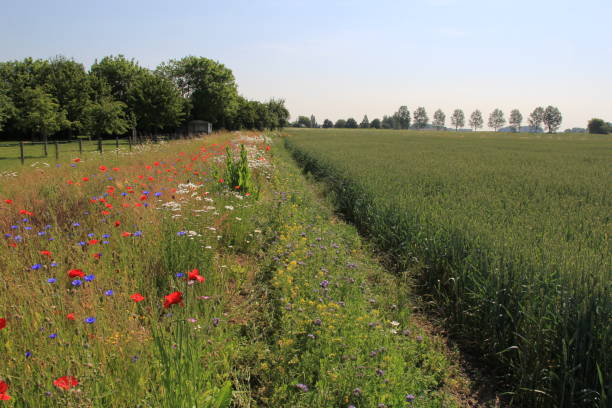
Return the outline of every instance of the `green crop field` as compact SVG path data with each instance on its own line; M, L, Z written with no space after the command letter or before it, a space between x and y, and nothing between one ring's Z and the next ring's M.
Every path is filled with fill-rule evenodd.
M419 270L415 279L448 317L449 325L471 350L482 353L487 361L496 367L515 406L545 407L610 406L612 359L612 257L609 246L612 205L612 137L587 135L552 135L320 129L290 129L285 143L305 169L327 181L339 209L388 255L396 270Z

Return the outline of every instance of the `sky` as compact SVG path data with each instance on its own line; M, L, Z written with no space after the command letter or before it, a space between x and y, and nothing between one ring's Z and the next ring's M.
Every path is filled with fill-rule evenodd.
M450 114L458 107L468 115L475 109L480 109L486 118L494 108L501 108L507 119L511 109L519 109L525 119L536 106L554 105L564 114L561 128L584 127L591 117L600 117L612 122L612 1L608 0L517 0L327 1L311 0L173 0L104 0L0 0L0 61L65 55L88 66L105 55L123 54L152 69L162 62L190 55L202 56L221 62L233 71L241 94L247 98L264 101L272 97L284 99L292 117L314 114L317 120L354 117L359 123L366 113L370 119L392 113L405 104L412 113L417 106L425 107L431 119L436 108L446 112L448 126Z

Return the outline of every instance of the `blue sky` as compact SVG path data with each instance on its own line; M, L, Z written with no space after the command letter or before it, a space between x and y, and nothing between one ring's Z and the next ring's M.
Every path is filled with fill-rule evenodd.
M286 1L268 0L184 1L136 0L78 1L74 0L16 1L2 0L0 19L0 60L22 59L27 56L46 58L62 54L89 65L97 58L111 54L124 54L151 68L168 59L196 55L218 60L233 70L242 95L253 99L284 98L293 116L314 114L318 120L355 117L359 122L365 113L370 119L394 112L401 105L407 105L411 112L418 106L425 106L431 119L434 109L441 108L450 116L453 109L462 108L468 114L477 107L486 115L498 106L508 116L510 109L519 108L525 118L535 106L550 104L559 107L564 116L562 127L584 126L591 117L612 118L612 1L538 1L425 0L421 1Z

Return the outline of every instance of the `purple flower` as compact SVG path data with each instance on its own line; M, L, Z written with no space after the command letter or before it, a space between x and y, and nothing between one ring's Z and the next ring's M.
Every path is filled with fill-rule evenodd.
M112 290L108 290L104 292L105 296L111 296L113 295L113 291Z
M417 341L417 342L421 343L423 341L423 337L419 335L419 337L418 335L416 339Z
M96 318L94 317L89 317L85 319L84 322L88 324L93 324L96 320Z
M186 232L184 231L180 231L176 234L179 236L183 236L186 235Z
M86 280L84 281L90 282L94 280L95 279L95 275L93 274L89 275L86 275L84 279Z
M41 268L43 266L40 264L36 264L32 266L33 271L34 270L37 270Z
M216 327L218 326L220 320L218 319L220 318L214 318L213 321L213 326Z
M55 339L57 336L57 334L55 333L53 333L48 336L50 339Z
M355 388L352 393L353 393L354 396L360 396L362 394L362 390L359 388Z
M82 281L78 279L77 279L73 281L72 280L72 285L76 287L77 287L81 285L82 285Z
M28 358L32 356L32 353L30 351L26 351L25 353L25 357Z
M71 225L74 227L78 227L81 225L79 224L81 223L75 222Z
M51 284L56 282L56 278L50 278L46 281Z
M56 267L58 264L55 262L53 262L49 265L52 267Z
M181 278L185 275L184 274L179 272L179 273L176 274L176 277Z
M407 394L405 397L406 402L413 402L415 398L415 396L411 394Z
M300 383L298 384L296 384L296 388L303 392L308 392L309 390L308 386L304 384Z
M327 288L329 284L329 281L327 280L323 280L320 284L321 287L323 288Z

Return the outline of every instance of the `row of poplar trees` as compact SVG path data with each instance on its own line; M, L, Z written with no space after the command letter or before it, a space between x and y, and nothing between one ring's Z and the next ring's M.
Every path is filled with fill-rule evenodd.
M289 115L283 100L271 100L264 102L249 100L238 94L236 81L231 70L220 63L206 58L191 56L162 63L154 70L140 66L135 60L120 55L103 57L86 70L83 64L62 56L46 60L27 58L21 61L0 62L0 139L45 138L53 136L59 139L67 139L82 135L97 137L127 134L133 129L144 132L174 132L186 121L196 119L212 122L214 129L274 129L286 126Z

